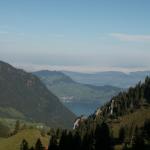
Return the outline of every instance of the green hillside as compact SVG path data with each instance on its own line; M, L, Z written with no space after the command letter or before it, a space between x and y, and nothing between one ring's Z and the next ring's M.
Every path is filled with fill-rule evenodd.
M42 142L45 147L48 145L49 140L49 136L43 136L45 137L41 136L41 135L40 131L36 129L25 129L27 130L23 130L18 133L15 135L8 138L0 138L0 150L20 150L20 145L23 139L27 139L28 142L30 147L35 145L36 142L38 138L40 138Z
M62 104L56 96L50 92L42 82L35 76L22 70L18 69L17 69L6 63L0 61L0 117L14 118L19 119L23 119L27 120L32 121L42 122L50 126L57 127L59 126L67 128L68 127L72 127L72 124L75 117L76 116L65 107Z
M117 95L113 97L110 101L101 107L97 109L97 111L93 114L89 116L87 120L83 121L78 128L79 131L81 135L83 135L87 133L89 134L93 134L93 130L95 133L96 131L97 126L103 122L105 122L108 126L111 135L112 141L113 139L112 144L115 148L117 150L122 150L124 147L126 150L131 149L133 149L133 147L141 143L137 143L140 142L142 143L138 147L143 146L143 149L147 149L146 150L150 148L150 95L150 78L146 77L144 82L143 83L139 82L135 87L131 87L125 92L121 92Z
M6 149L8 146L8 150L9 150L9 143L11 144L15 143L14 146L15 150L19 149L19 146L23 138L27 140L30 146L34 145L36 140L40 137L44 146L49 145L50 149L51 150L54 148L62 150L72 149L73 150L97 150L101 149L106 150L136 150L138 149L149 150L150 146L150 85L150 79L148 76L143 83L140 82L134 87L129 88L126 92L121 92L117 95L111 98L111 100L101 107L97 109L95 113L91 115L87 118L82 117L78 118L79 121L77 126L72 130L66 130L60 129L50 132L50 142L48 142L48 136L42 137L38 130L34 129L26 129L19 132L15 135L7 138L0 138L0 148Z
M119 135L119 131L121 127L125 127L131 129L129 128L133 127L133 130L136 126L139 127L143 127L145 120L149 120L150 118L150 106L146 106L148 107L143 107L132 113L119 117L118 118L117 120L112 120L110 123L111 127L112 125L113 134L114 132L114 137L118 137ZM128 134L129 137L129 134L130 130L127 134Z

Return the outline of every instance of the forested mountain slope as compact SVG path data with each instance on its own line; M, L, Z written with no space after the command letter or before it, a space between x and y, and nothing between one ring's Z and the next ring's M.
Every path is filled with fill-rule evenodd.
M8 64L1 61L0 62L0 116L2 117L17 118L26 119L32 121L43 122L51 126L71 127L74 119L75 115L71 112L65 107L62 104L56 96L48 90L44 84L35 76L32 74L19 69L17 69Z

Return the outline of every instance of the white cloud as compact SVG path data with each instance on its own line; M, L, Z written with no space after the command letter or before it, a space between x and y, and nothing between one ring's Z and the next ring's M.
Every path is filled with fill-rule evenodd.
M129 41L134 42L150 42L150 35L135 35L120 33L112 33L108 35L112 37L113 37L122 41L128 41L131 42Z

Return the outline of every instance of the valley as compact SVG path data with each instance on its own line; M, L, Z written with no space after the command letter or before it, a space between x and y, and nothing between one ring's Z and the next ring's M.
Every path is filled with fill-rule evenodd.
M82 115L86 115L86 116L93 112L98 106L103 104L109 100L110 98L118 93L123 90L123 89L111 86L112 85L96 86L85 84L83 84L76 82L70 78L70 77L63 73L58 71L52 71L44 70L42 71L34 72L33 74L40 78L42 82L46 85L48 89L54 93L55 95L59 97L60 101L78 116Z
M19 111L9 107L0 107L1 112L0 125L0 149L17 150L21 148L21 146L25 147L28 146L31 150L37 147L41 147L41 150L47 148L51 150L56 150L52 148L54 147L62 150L71 149L73 145L73 150L82 149L80 150L86 149L92 147L97 150L97 149L102 148L108 150L113 148L115 150L131 150L138 147L148 150L150 146L149 134L150 128L150 92L149 94L150 86L150 78L146 76L144 82L140 82L135 85L137 86L131 87L125 91L121 91L117 94L111 97L110 100L100 106L92 113L87 117L82 116L77 118L75 122L75 129L64 129L62 127L58 128L57 126L47 125L43 122L39 122L28 119L26 115L25 115ZM72 97L66 97L63 99L68 101L72 100ZM83 108L80 104L76 106L82 110L83 112ZM68 106L69 108L74 106L76 104L72 103L72 106ZM91 86L97 89L102 88L93 86ZM10 146L14 143L13 148ZM52 72L53 75L57 72ZM71 80L70 83L75 82ZM73 128L73 122L71 127Z
M150 18L150 0L63 0L0 0L0 150L150 150Z

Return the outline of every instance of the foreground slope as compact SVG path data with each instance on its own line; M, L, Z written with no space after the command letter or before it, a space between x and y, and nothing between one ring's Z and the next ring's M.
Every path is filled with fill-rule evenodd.
M116 117L124 115L135 111L143 107L148 107L150 103L150 78L148 77L146 77L144 82L143 83L139 82L135 87L130 87L127 92L121 92L117 95L111 98L111 100L99 109L101 110L100 113L103 117L107 117L111 116Z
M103 125L103 122L107 124L109 128L110 137L112 138L111 144L115 149L120 150L124 149L127 150L132 149L139 146L141 148L139 149L144 149L148 150L150 147L150 78L146 77L144 82L142 83L140 82L134 87L129 88L127 92L121 92L117 95L113 97L110 101L101 107L97 109L95 113L89 116L86 120L81 118L80 122L77 127L77 131L79 131L81 135L85 135L87 134L92 137L93 133L96 134L101 137L97 131L97 127ZM94 145L94 143L91 144Z
M74 119L75 115L71 112L65 107L62 104L56 96L50 92L40 80L35 76L22 70L18 69L17 69L6 63L0 61L0 116L3 117L21 118L33 121L43 122L49 125L54 127L58 126L65 127L71 127L72 123Z
M29 143L29 147L34 146L38 138L40 138L42 142L42 144L46 147L48 144L49 140L49 136L45 135L44 137L42 136L41 135L40 131L36 129L27 129L20 131L20 132L13 136L6 138L0 138L0 150L20 150L20 145L23 139L27 139Z

